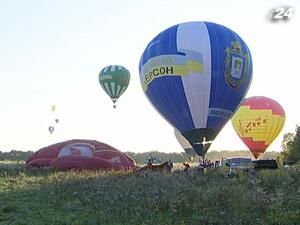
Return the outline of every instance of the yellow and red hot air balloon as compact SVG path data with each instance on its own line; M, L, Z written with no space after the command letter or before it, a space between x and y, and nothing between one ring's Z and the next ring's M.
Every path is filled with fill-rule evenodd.
M285 120L285 113L281 105L273 99L261 96L253 96L245 99L241 104L231 121L234 128L238 135L242 140L248 147L256 159L262 154L263 154L268 147L275 139L283 128Z

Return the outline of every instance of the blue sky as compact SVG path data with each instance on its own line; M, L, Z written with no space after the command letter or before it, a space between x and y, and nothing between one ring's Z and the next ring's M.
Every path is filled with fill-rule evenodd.
M287 132L293 132L299 120L300 109L296 102L299 80L300 20L297 12L300 8L300 1L258 1L184 0L145 1L135 0L121 1L87 0L83 1L69 0L25 0L0 0L0 122L0 150L7 151L12 149L27 150L36 150L46 145L74 138L85 138L94 139L108 143L124 151L143 151L156 150L169 152L182 151L174 136L173 129L153 108L144 95L139 80L138 65L141 54L151 39L163 30L178 23L193 21L210 21L224 25L238 33L249 46L253 59L253 80L247 96L261 95L276 99L285 109L287 119L283 130L268 150L279 150L283 134ZM111 64L119 64L128 68L131 73L130 85L117 104L117 109L113 110L111 101L98 84L98 74L102 68ZM210 149L247 149L234 132L229 122L217 137ZM281 6L291 6L294 10L294 16L287 22L272 23L269 18L271 10ZM51 136L47 129L51 124L55 124L55 130ZM53 113L50 108L52 104L56 104L57 109ZM61 119L57 125L52 121L56 118Z

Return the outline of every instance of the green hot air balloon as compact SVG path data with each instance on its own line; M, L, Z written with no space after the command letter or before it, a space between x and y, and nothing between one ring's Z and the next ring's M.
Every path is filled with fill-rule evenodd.
M124 93L127 88L129 84L130 78L130 73L125 67L118 65L111 65L102 69L99 75L99 82L101 86L108 95L109 95L112 100L114 104L114 109L116 106L115 104L119 97Z

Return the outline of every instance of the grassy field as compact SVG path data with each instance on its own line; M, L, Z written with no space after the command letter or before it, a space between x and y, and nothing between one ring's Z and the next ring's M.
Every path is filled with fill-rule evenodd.
M170 174L149 173L139 174L123 171L106 172L100 171L73 171L63 172L50 170L26 169L23 164L3 163L0 166L0 225L84 225L107 224L189 224L248 224L300 224L300 171L296 169L261 170L254 176L242 175L238 178L227 178L218 172L212 171L206 174L195 173L187 175L181 170Z

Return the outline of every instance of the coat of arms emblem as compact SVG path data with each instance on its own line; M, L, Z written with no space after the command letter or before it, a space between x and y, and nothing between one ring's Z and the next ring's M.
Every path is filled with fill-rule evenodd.
M227 83L228 84L232 87L235 88L240 86L243 84L247 74L248 70L249 57L247 53L243 53L243 51L241 45L238 41L233 41L235 42L231 42L231 48L227 47L225 51L226 52L225 67L225 79Z

